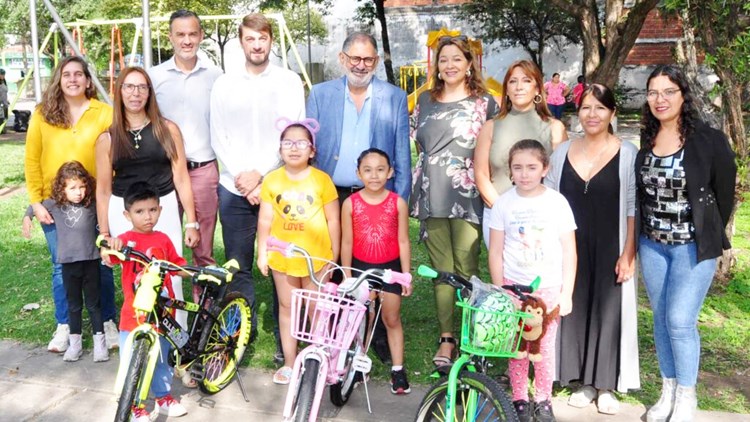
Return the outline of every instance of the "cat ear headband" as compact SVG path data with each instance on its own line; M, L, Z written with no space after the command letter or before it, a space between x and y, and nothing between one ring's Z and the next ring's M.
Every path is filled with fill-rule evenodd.
M311 118L306 118L300 121L294 121L285 117L281 117L276 120L276 127L282 134L289 126L299 125L304 127L310 132L312 139L312 143L315 147L315 142L316 134L320 128L319 122L315 119Z

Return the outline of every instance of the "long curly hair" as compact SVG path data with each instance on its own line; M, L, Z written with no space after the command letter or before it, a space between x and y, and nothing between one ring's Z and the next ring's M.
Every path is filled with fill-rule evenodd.
M487 90L482 78L481 69L470 47L468 40L463 37L446 37L439 42L434 55L434 65L432 66L431 77L433 84L430 90L430 95L433 101L437 101L442 97L445 87L445 82L439 78L438 62L442 49L450 45L456 46L463 54L469 64L470 75L465 77L464 82L471 95L476 96L485 94Z
M693 94L687 79L680 69L671 65L659 65L650 75L647 80L646 89L648 90L651 80L659 76L666 76L668 79L679 87L683 100L680 114L678 118L678 122L681 144L684 144L685 140L692 132L698 119L695 107ZM652 113L648 101L646 101L642 108L641 129L640 133L641 147L653 148L654 144L654 140L658 133L661 127L661 123Z
M70 56L61 60L59 64L54 71L49 85L43 94L42 101L38 107L38 111L41 111L44 120L51 125L63 128L70 128L72 124L69 107L61 87L62 79L62 74L68 64L73 63L77 63L81 66L87 81L87 87L83 93L87 99L97 98L96 90L91 81L92 77L85 60L78 56Z
M94 197L96 189L96 181L80 162L76 161L70 161L63 164L58 170L55 177L52 182L52 199L59 205L69 205L70 202L67 198L65 190L68 180L79 180L83 182L86 188L84 198L80 204L87 208L90 205Z
M503 96L501 100L500 111L495 119L502 119L512 110L512 102L507 94L508 92L508 85L511 75L516 68L520 68L526 76L534 80L540 95L540 101L535 103L536 112L543 121L549 121L552 115L547 105L546 98L546 94L544 88L543 76L537 65L531 61L525 60L519 60L511 64L506 73L503 82Z
M166 153L170 160L174 161L178 155L174 141L167 125L167 120L161 114L156 99L152 81L144 69L139 67L127 67L120 74L117 80L115 91L113 120L109 130L111 138L111 155L112 163L122 158L131 158L135 156L135 149L130 139L122 92L122 87L127 76L132 73L140 73L144 77L149 88L147 100L145 106L145 112L152 125L154 135Z

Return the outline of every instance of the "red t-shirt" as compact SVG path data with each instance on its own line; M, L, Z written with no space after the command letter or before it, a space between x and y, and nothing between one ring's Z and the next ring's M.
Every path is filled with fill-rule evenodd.
M175 248L169 237L164 233L156 231L147 234L128 231L118 236L126 246L129 242L136 242L132 248L160 259L164 259L178 265L186 265L187 261L177 253ZM131 331L139 325L136 319L133 305L136 280L140 277L140 273L143 269L142 265L132 261L122 262L113 257L113 262L122 264L122 276L123 302L121 310L119 327L120 331ZM171 277L167 277L163 287L167 289L170 297L174 297L171 284Z
M353 242L352 255L358 260L374 264L386 263L399 258L398 229L399 224L398 217L398 195L390 191L388 195L380 204L369 204L363 200L359 192L350 195L352 208L352 222Z

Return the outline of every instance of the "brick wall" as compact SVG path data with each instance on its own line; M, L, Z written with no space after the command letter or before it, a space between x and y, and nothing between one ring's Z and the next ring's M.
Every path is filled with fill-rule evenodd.
M674 50L678 39L682 38L682 28L679 19L675 18L666 19L655 9L650 12L645 21L635 45L630 51L624 65L647 65L669 64L674 63Z
M456 5L466 3L470 0L385 0L384 7L393 7L416 6L439 5Z
M674 63L673 52L675 45L673 42L668 42L664 43L645 43L637 44L631 49L625 62L626 65L646 65L669 64Z

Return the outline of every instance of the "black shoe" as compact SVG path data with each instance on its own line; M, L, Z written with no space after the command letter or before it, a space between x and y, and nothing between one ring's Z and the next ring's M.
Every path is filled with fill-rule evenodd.
M551 403L549 400L547 400L535 404L534 414L536 422L556 422Z
M519 422L532 422L532 414L531 405L528 401L524 400L518 400L513 402L513 405L517 414Z
M388 366L392 365L392 360L389 346L387 341L387 337L383 336L384 337L374 337L372 341L372 348L375 354L378 358L383 364Z
M406 373L404 369L396 371L391 371L391 392L398 395L407 394L411 392Z

